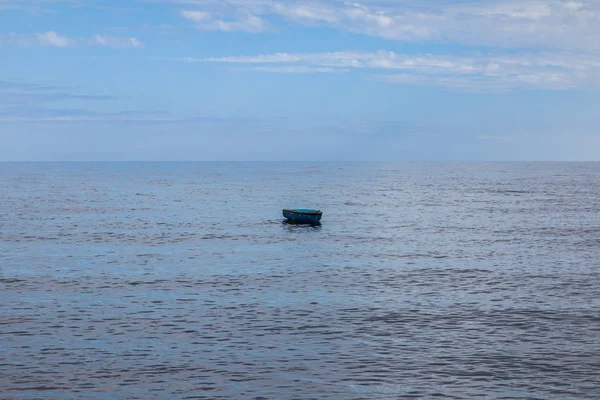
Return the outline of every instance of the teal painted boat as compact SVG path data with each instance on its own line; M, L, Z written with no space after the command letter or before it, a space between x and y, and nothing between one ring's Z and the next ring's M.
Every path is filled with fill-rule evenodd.
M323 213L319 210L307 209L283 209L283 215L288 221L293 223L310 224L317 224L320 222Z

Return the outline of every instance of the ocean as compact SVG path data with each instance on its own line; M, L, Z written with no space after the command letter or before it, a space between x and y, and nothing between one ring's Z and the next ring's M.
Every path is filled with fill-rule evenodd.
M131 163L0 163L0 399L492 399L600 399L600 163ZM300 226L283 223L282 208L317 208L324 212L320 226Z

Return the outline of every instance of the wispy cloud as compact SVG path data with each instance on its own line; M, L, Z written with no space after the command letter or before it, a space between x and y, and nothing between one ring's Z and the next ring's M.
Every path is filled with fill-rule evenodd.
M60 35L53 31L48 31L50 32L36 34L37 41L41 46L60 47L66 47L72 44L72 41L66 37Z
M233 32L237 31L253 33L258 33L268 30L269 26L267 21L255 15L248 13L244 13L234 19L227 20L221 19L212 13L203 11L195 11L183 10L180 15L184 18L194 22L196 27L203 30L218 30L228 32Z
M348 72L350 69L346 69L323 67L295 66L254 66L256 67L237 68L237 70L242 71L252 71L272 73L304 74L319 73L333 73Z
M61 101L80 102L101 101L115 100L114 96L82 94L62 88L20 82L0 81L0 122L55 121L90 119L98 116L91 112L57 109Z
M145 0L172 4L178 8L180 16L193 23L198 29L231 32L241 32L254 33L277 30L290 24L311 27L324 27L397 41L449 43L473 46L489 46L511 48L538 48L570 50L600 50L600 3L596 0L434 0L363 0L356 2L336 0ZM0 0L0 8L44 5L49 6L58 1L26 0ZM57 36L37 39L47 45L63 47L73 39Z
M94 43L107 47L115 48L119 49L136 48L143 48L144 44L136 38L132 37L123 37L108 35L110 36L95 35L93 39Z
M38 33L34 35L26 35L11 33L4 35L0 35L0 45L23 47L53 47L62 48L82 46L97 45L119 49L143 48L144 44L136 38L130 37L126 37L95 35L91 38L70 38L53 31L49 31L42 33Z
M335 23L339 22L341 16L334 8L324 5L316 3L294 3L290 4L274 4L272 11L273 13L302 23L313 22Z
M566 52L543 52L487 54L480 53L469 56L458 56L423 54L402 54L386 51L372 52L291 53L279 53L251 56L198 59L180 59L189 62L207 62L228 64L245 65L242 69L270 72L281 72L306 71L323 69L323 72L340 72L352 69L367 70L379 80L392 83L442 86L456 90L508 90L524 88L555 90L593 88L600 88L600 56L595 56Z
M9 45L23 47L56 47L63 48L73 46L77 43L73 40L68 38L53 31L49 31L44 33L38 33L34 35L24 35L12 33L4 35L0 35L0 45Z
M536 89L559 90L581 88L582 84L573 81L567 76L559 74L548 74L539 73L535 74L521 74L514 76L505 76L493 77L482 75L457 76L441 75L398 74L374 75L375 79L390 83L410 85L429 86L438 86L443 87L457 91L472 92L499 92L520 89Z
M223 126L229 124L252 126L256 121L252 119L235 117L225 118L202 116L189 117L174 115L170 113L161 111L144 111L130 110L114 112L101 112L83 108L51 108L34 105L16 105L9 107L0 107L0 122L56 123L99 122L162 123L166 124L183 123L195 123L210 127Z
M600 50L600 3L594 0L504 0L480 1L473 0L459 1L426 0L419 2L408 0L364 0L359 3L336 0L261 1L253 0L231 0L224 2L213 0L169 0L188 6L202 7L200 11L182 11L182 16L195 21L203 29L231 30L226 23L221 27L222 19L217 19L214 14L235 18L240 15L250 15L259 22L253 31L263 30L269 20L275 25L282 19L290 23L308 26L323 26L392 40L418 42L431 41L481 46L497 46L511 48L540 47L571 50ZM250 25L239 21L240 27Z
M17 10L26 12L35 15L40 15L50 13L54 11L49 8L40 7L43 5L47 5L51 2L42 1L12 0L0 0L0 11L5 10Z
M318 53L280 53L252 56L209 58L203 60L208 62L229 63L263 64L280 63L302 63L332 67L374 68L391 69L413 69L417 68L435 70L452 68L456 71L469 71L473 69L476 61L473 59L450 56L437 56L429 54L415 55L400 54L388 51L380 51L376 52L340 52Z
M65 89L58 87L45 85L41 85L33 83L28 82L16 81L6 81L0 80L0 91L12 90L29 91L35 90L36 91L58 90Z
M79 102L105 101L116 100L113 96L90 94L82 94L70 88L49 86L26 82L6 81L0 81L0 122L48 121L88 118L94 117L93 112L66 110L55 108L65 101L80 103Z
M0 109L0 121L4 122L55 123L96 122L136 122L141 123L176 122L182 119L164 113L156 112L122 111L124 112L99 112L83 109L50 109L39 107L14 107L7 109Z
M66 123L89 122L128 122L141 124L146 123L201 123L207 126L216 126L231 123L248 125L253 121L247 118L236 117L226 118L203 116L195 116L191 117L176 115L162 111L140 111L136 110L112 111L96 111L92 109L95 102L109 102L120 99L116 96L79 93L77 89L66 87L58 87L28 82L16 81L0 81L0 122L35 123ZM67 108L73 106L81 108Z
M111 96L89 95L84 95L56 92L52 93L38 92L28 92L0 91L0 106L6 105L40 103L45 103L66 100L82 100L86 101L91 100L111 100L115 98Z

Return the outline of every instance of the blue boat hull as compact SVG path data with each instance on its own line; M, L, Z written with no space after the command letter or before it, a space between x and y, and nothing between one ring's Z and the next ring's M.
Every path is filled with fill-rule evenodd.
M317 210L283 210L283 215L288 221L293 223L308 224L318 224L322 217L322 212Z

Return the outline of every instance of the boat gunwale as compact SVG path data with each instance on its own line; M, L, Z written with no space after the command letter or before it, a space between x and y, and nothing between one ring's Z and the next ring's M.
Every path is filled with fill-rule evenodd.
M289 209L283 209L283 212L286 213L300 215L305 215L316 216L324 214L319 210L311 212L302 211L298 211Z

